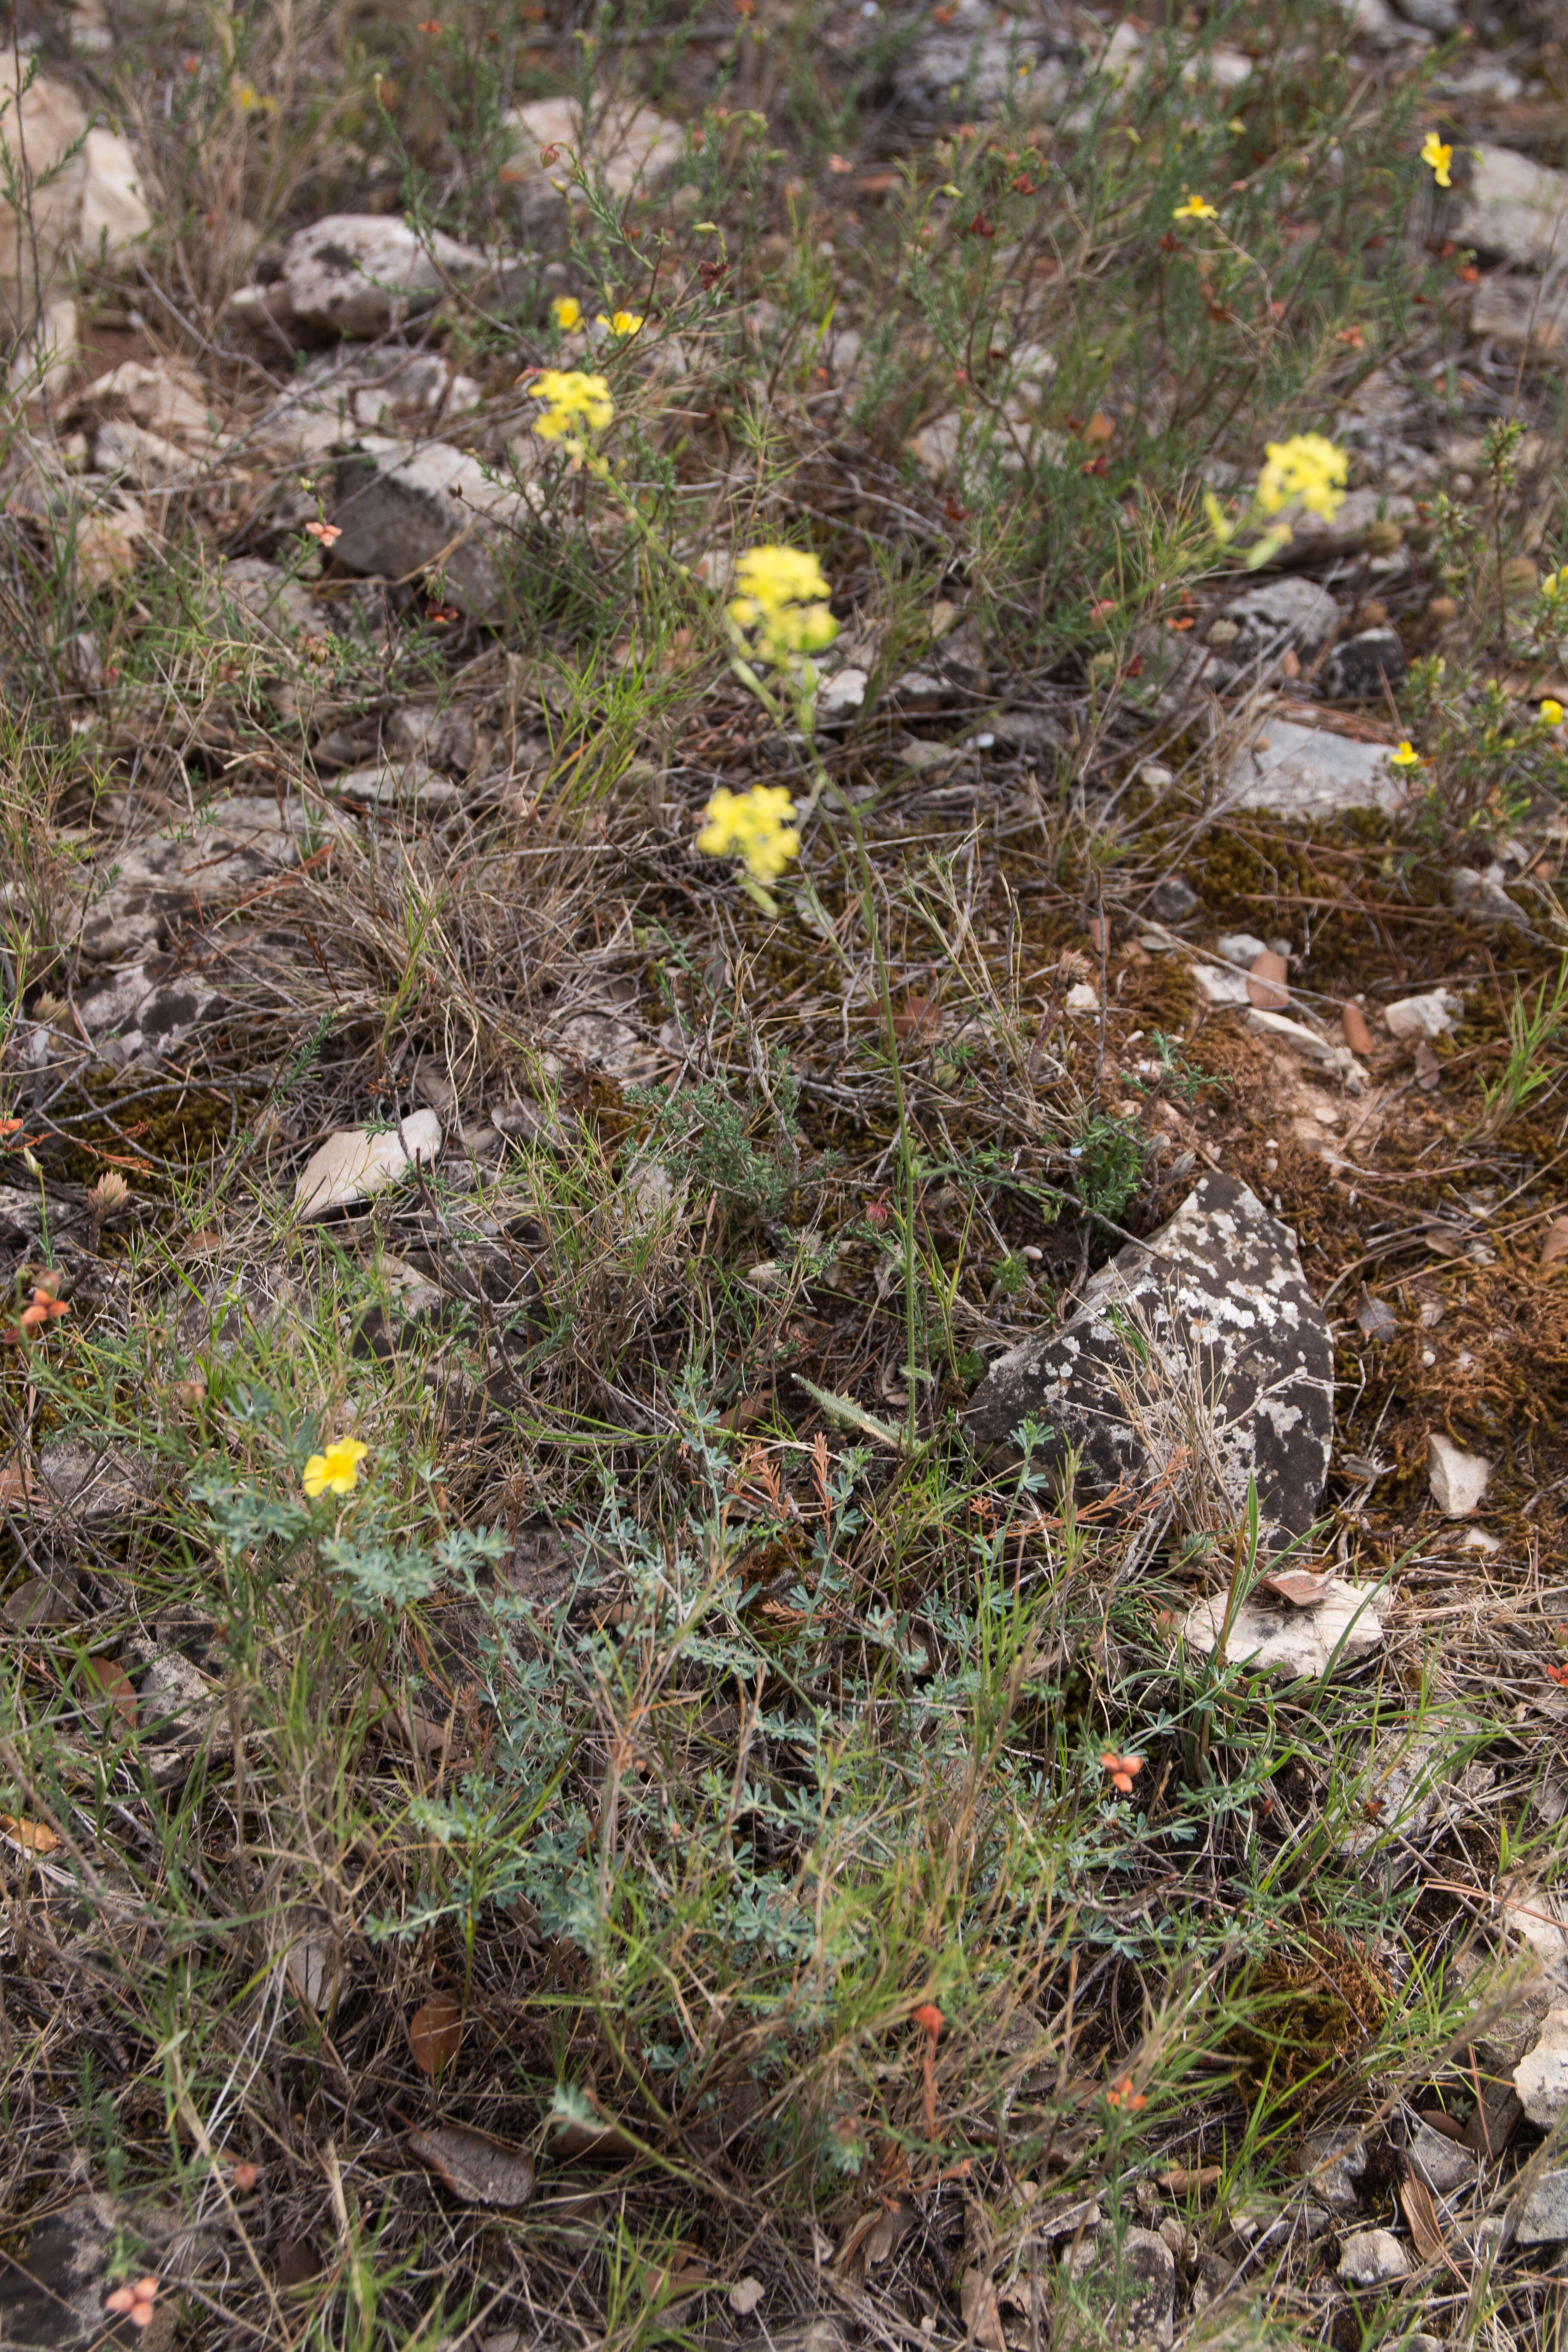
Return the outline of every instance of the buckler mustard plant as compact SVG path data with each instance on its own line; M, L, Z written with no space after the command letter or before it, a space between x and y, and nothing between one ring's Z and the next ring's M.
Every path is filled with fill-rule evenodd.
M601 374L543 368L530 383L531 395L543 404L534 422L534 430L545 440L559 441L572 456L581 460L588 455L592 439L605 431L614 420L615 407L607 383Z
M740 593L727 607L731 622L744 639L750 633L749 653L769 666L781 667L829 646L839 632L826 601L831 592L816 556L788 547L773 546L746 550L737 564L736 581Z
M800 835L792 824L795 807L788 791L782 787L757 786L738 796L724 787L716 792L706 809L707 823L696 840L700 852L710 856L739 856L754 880L764 883L777 878L800 852Z
M1331 521L1344 499L1349 464L1344 453L1323 435L1310 433L1266 445L1265 459L1248 509L1236 522L1227 518L1212 492L1204 493L1204 509L1215 543L1225 548L1257 529L1261 534L1245 554L1245 567L1255 570L1276 555L1292 536L1290 521L1279 519L1287 509L1297 507Z

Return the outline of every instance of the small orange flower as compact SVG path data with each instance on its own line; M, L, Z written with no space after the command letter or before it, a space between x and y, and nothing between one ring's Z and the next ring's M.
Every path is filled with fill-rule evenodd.
M916 2008L911 2014L911 2021L921 2027L934 2042L943 2031L945 2021L942 2011L933 2005L926 2004Z
M419 22L417 28L420 33L432 37L438 36L442 30L441 20L427 18Z
M157 2276L146 2276L129 2285L113 2290L104 2298L107 2311L126 2316L133 2327L145 2329L153 2320L159 2283Z
M316 538L324 548L330 548L342 534L342 528L319 520L309 522L304 527L307 534Z
M1131 2111L1141 2110L1148 2105L1146 2096L1133 2089L1131 2074L1123 2077L1107 2092L1108 2105L1114 2109Z
M1100 1759L1101 1767L1109 1775L1114 1787L1126 1795L1131 1792L1134 1776L1142 1769L1145 1759L1142 1757L1107 1752Z

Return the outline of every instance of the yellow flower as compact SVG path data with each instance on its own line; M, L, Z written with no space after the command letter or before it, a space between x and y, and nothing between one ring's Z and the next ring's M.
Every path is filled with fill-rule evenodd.
M1258 478L1257 502L1265 513L1275 514L1289 504L1297 503L1325 520L1331 520L1343 499L1348 474L1347 458L1324 436L1310 433L1266 447L1266 462Z
M565 439L568 447L579 454L583 446L583 433L573 428L580 424L590 434L603 432L614 419L614 405L605 379L601 375L546 369L532 378L530 388L532 396L546 404L533 425L538 435L549 440Z
M564 296L555 298L551 306L552 323L560 331L568 331L577 329L582 323L583 315L581 304L574 297Z
M775 546L746 550L737 563L736 582L741 593L729 605L730 617L738 629L757 631L754 650L763 661L777 664L795 656L819 651L835 640L839 631L826 603L831 589L815 556L789 547Z
M1172 217L1176 220L1211 220L1218 217L1217 208L1199 195L1189 193L1184 202L1173 209Z
M644 315L618 310L607 316L603 313L597 314L595 324L619 338L628 338L637 334L645 323Z
M1563 724L1565 716L1564 706L1555 698L1548 697L1542 699L1539 708L1539 716L1542 722L1548 727L1554 728Z
M1561 597L1568 593L1568 570L1550 572L1542 579L1539 584L1539 593L1542 598L1549 603L1554 603Z
M1388 755L1389 763L1397 768L1407 769L1421 765L1420 755L1415 751L1411 742L1407 740L1402 741L1397 750Z
M786 788L758 786L739 796L723 788L715 793L706 810L707 822L696 843L701 853L715 856L739 855L752 876L759 881L773 880L800 852L800 837L791 823L795 805Z
M276 111L277 101L273 97L261 95L249 80L242 80L234 85L233 95L237 109L244 116L258 112L269 114Z
M1451 186L1450 167L1453 152L1452 146L1442 142L1434 129L1428 132L1420 152L1420 160L1432 169L1437 188L1447 189Z
M368 1448L355 1439L342 1438L331 1441L323 1454L311 1454L305 1465L302 1483L306 1496L315 1498L329 1491L341 1496L350 1494L358 1483L358 1465L366 1455Z

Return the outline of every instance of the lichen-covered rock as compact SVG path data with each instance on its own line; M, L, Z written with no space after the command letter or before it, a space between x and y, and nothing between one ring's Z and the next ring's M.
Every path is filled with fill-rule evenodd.
M1326 1320L1304 1283L1294 1236L1239 1181L1216 1175L1203 1178L1172 1220L1146 1241L1127 1245L1090 1283L1080 1311L1058 1331L1029 1339L994 1364L967 1408L968 1433L981 1446L1006 1445L1026 1417L1052 1430L1043 1453L1058 1463L1076 1447L1089 1482L1133 1496L1155 1482L1240 1521L1250 1479L1256 1478L1261 1524L1268 1536L1305 1534L1318 1511L1331 1457L1332 1432L1332 1346Z
M166 941L173 929L233 901L300 859L299 839L291 821L280 814L276 802L237 795L212 803L191 818L177 820L152 837L107 857L95 871L83 908L78 947L83 961L102 964L134 961Z

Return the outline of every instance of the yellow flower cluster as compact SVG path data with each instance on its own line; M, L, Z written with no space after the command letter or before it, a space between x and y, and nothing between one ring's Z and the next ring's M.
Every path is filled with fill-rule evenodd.
M1189 193L1184 202L1173 210L1172 218L1178 221L1190 219L1200 221L1218 218L1217 208L1200 195Z
M597 313L595 324L618 338L629 338L636 335L645 323L644 315L619 309L611 314Z
M581 326L583 318L582 305L575 298L568 296L556 297L550 307L552 322L560 331L573 331Z
M312 1454L306 1462L302 1480L305 1494L313 1500L328 1491L344 1496L358 1484L358 1465L369 1451L363 1444L354 1439L342 1438L331 1441L323 1454Z
M1442 142L1436 130L1427 132L1419 159L1432 169L1437 188L1447 189L1452 185L1450 172L1453 152L1452 145Z
M584 433L601 434L612 423L616 409L604 376L547 368L531 379L530 393L545 406L534 421L534 430L546 440L566 439L569 447L581 448Z
M791 823L795 805L786 788L758 786L739 796L723 787L715 793L706 810L708 822L698 837L697 846L703 854L715 856L736 855L742 858L750 874L760 882L775 879L800 851L800 837Z
M1306 434L1266 446L1266 462L1260 472L1256 494L1257 505L1265 514L1276 515L1287 505L1297 503L1325 520L1331 520L1344 498L1349 467L1344 454L1321 434Z
M839 631L826 603L831 590L816 557L789 547L774 546L749 549L739 558L735 580L741 593L729 605L730 617L741 631L755 631L754 652L764 662L780 665L793 656L819 651L833 642Z

